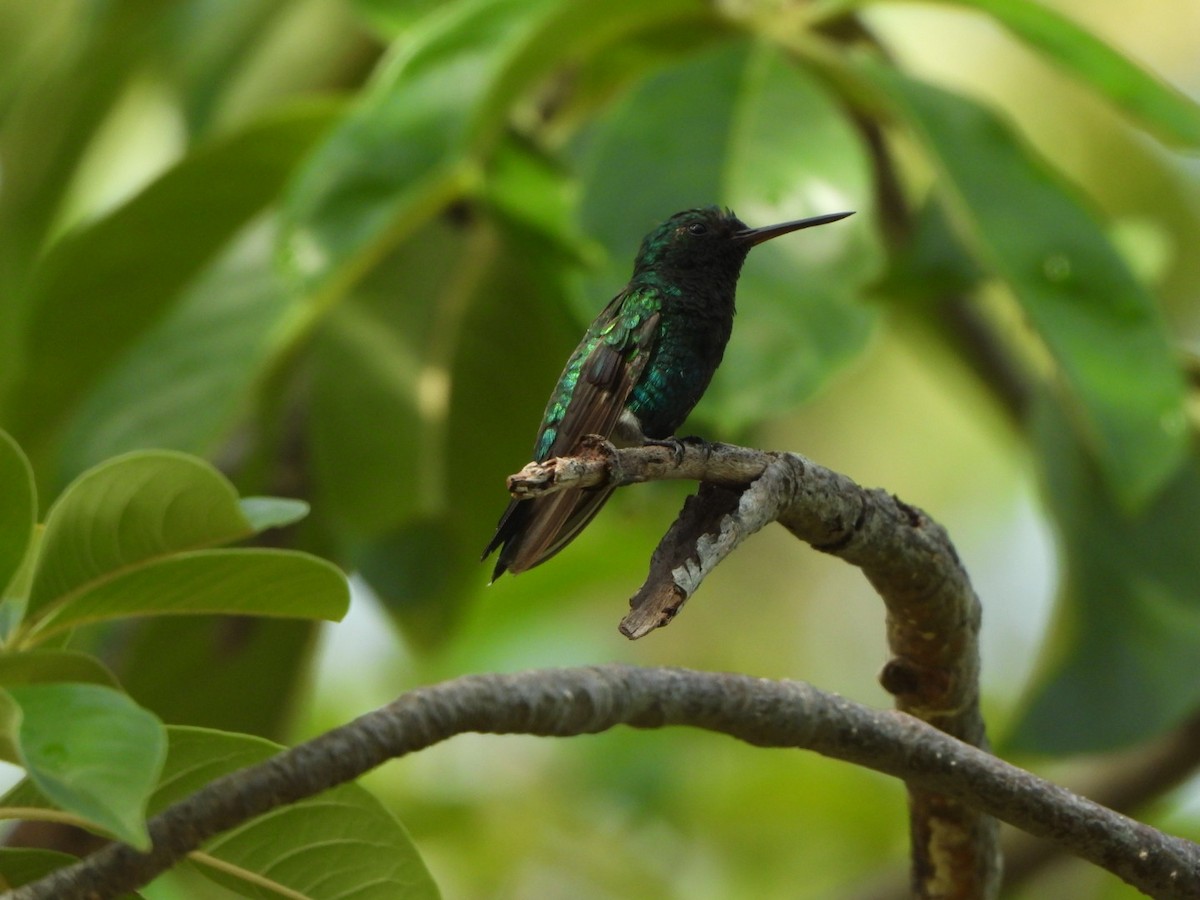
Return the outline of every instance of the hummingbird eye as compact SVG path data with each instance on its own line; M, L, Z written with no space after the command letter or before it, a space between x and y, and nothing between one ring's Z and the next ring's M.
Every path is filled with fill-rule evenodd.
M688 231L694 235L700 235L707 232L707 227L704 223L698 222L694 222L688 226Z

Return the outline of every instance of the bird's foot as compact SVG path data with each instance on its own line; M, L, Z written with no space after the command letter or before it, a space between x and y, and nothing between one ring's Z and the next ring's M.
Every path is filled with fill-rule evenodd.
M673 436L663 439L648 439L643 440L643 446L657 446L664 447L672 451L675 463L678 467L682 463L685 451L687 446L707 446L708 442L703 438L696 436L686 436L682 438Z

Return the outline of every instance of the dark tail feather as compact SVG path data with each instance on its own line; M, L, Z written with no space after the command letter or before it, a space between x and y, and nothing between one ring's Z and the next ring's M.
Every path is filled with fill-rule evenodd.
M574 539L591 520L612 494L611 487L580 490L569 490L531 500L511 502L499 521L496 532L483 553L484 560L498 547L502 548L492 575L493 581L507 570L516 574L545 562Z

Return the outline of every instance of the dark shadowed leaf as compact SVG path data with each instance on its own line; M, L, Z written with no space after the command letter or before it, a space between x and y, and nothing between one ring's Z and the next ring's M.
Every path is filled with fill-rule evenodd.
M1200 460L1193 454L1153 501L1135 514L1125 509L1104 490L1101 476L1058 407L1043 401L1035 430L1048 508L1056 524L1066 572L1049 658L1010 740L1016 749L1059 754L1102 751L1126 745L1170 728L1200 705L1200 675L1194 663L1200 640L1200 569L1194 563L1200 542Z
M24 454L14 440L5 431L0 431L0 595L9 586L25 558L33 533L37 517L37 500L32 471Z

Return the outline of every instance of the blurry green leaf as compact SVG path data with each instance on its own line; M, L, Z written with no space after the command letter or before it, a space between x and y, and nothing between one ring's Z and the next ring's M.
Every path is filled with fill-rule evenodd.
M149 447L166 448L204 455L211 453L254 404L259 381L286 348L280 336L299 311L297 299L288 296L272 267L268 245L269 229L252 227L208 270L187 287L179 301L88 386L63 435L57 474L62 481L116 454Z
M610 250L609 264L588 277L588 318L627 282L640 240L650 228L680 209L729 201L749 225L764 225L813 213L862 208L870 192L868 164L855 135L836 106L812 80L769 47L739 43L708 51L649 79L598 125L585 144L583 226ZM729 433L800 403L866 343L873 315L852 301L876 264L877 250L861 224L850 221L779 240L752 252L740 280L738 315L726 358L698 410Z
M466 600L479 585L478 572L470 562L480 549L472 545L465 547L453 524L454 515L424 516L410 521L395 531L372 538L355 547L353 554L354 566L369 584L388 613L396 619L411 640L425 649L436 647L453 634Z
M965 295L974 289L985 276L976 260L968 254L952 227L943 204L935 198L917 210L913 229L904 246L896 248L887 270L878 282L872 286L872 291L916 307L938 301L949 295Z
M326 322L314 344L311 428L315 487L322 513L336 517L340 527L367 534L401 520L420 503L420 492L414 488L420 476L422 437L426 427L417 407L418 382L423 361L421 348L410 343L407 336L357 302L343 304Z
M267 497L246 497L239 500L239 506L255 534L273 528L280 528L297 522L308 514L310 507L305 501L287 498Z
M109 578L79 586L71 597L49 608L38 618L37 631L39 638L81 624L117 618L146 615L211 614L256 615L340 620L348 609L349 591L345 576L332 564L311 555L294 551L259 549L185 551L151 561Z
M1128 269L1074 190L1018 139L998 117L972 101L903 76L897 70L863 61L860 70L885 91L904 121L910 125L942 173L935 186L950 202L957 221L965 225L981 258L1004 279L1058 363L1077 410L1078 425L1099 459L1110 489L1131 506L1148 501L1176 471L1189 446L1183 408L1184 389L1163 322L1153 299Z
M124 206L61 239L40 262L30 290L33 311L25 351L26 366L10 410L18 434L40 436L53 426L111 360L160 316L197 272L246 222L276 196L298 158L335 118L340 106L325 100L276 111L241 131L194 151Z
M33 533L37 516L37 500L32 471L24 454L14 440L5 432L0 429L0 593L4 593L12 581L25 558Z
M36 881L57 869L78 862L78 858L69 854L48 850L4 847L0 849L0 889L6 890ZM116 900L137 900L143 895L133 892L126 892L117 896Z
M138 849L149 849L144 819L145 804L157 780L167 747L162 723L119 691L93 684L40 684L7 687L6 692L20 706L20 725L15 737L23 766L38 789L59 808L75 814Z
M709 12L686 0L649 4L632 0L466 0L441 7L405 34L359 105L310 160L291 194L283 247L296 275L327 298L343 292L378 256L441 208L476 186L483 158L509 123L514 105L559 61L574 60L626 34L671 21L709 17Z
M575 205L577 187L564 167L534 146L511 137L501 142L493 158L485 186L486 199L492 211L505 217L513 224L536 232L548 248L558 248L569 260L598 262L597 251L579 232L575 219Z
M127 692L139 703L167 721L250 733L281 739L293 733L296 712L308 698L317 625L307 620L201 616L176 617L159 616L123 623L123 653L113 665Z
M57 682L91 683L118 688L117 678L97 657L76 651L68 650L37 649L17 652L0 652L0 686Z
M88 585L171 553L224 543L249 536L254 531L239 505L235 489L215 468L200 459L169 451L143 451L122 456L89 470L66 489L49 511L27 612L35 616L44 606Z
M940 0L945 4L976 9L992 17L1044 58L1057 64L1086 83L1120 109L1138 120L1163 140L1188 149L1200 149L1200 107L1191 99L1047 6L1027 0Z
M247 86L248 74L252 79L261 65L261 54L271 52L273 44L295 14L295 5L286 0L257 0L212 6L209 0L182 0L169 5L168 29L154 48L155 64L160 67L178 98L190 133L201 134L212 130L214 118L224 125L232 96L234 105L255 88ZM282 80L279 72L272 72L275 92L283 95L291 85ZM311 65L309 54L305 65Z
M400 37L423 17L446 5L445 0L405 0L401 3L394 0L353 0L353 5L358 15L369 24L380 37L389 40Z
M1104 751L1139 741L1170 728L1200 705L1200 683L1195 664L1200 638L1200 571L1195 564L1195 548L1200 545L1200 460L1194 453L1151 504L1134 514L1119 506L1102 487L1100 475L1060 410L1045 401L1039 406L1035 431L1049 511L1056 523L1066 569L1051 655L1011 740L1015 749L1059 754Z
M339 900L349 895L366 900L437 898L440 894L404 827L366 790L353 782L279 810L211 840L203 849L227 866L218 872L197 861L199 870L248 897L278 898L279 894L261 886L264 880L313 900ZM170 745L161 785L151 800L151 810L157 812L223 775L267 759L284 748L261 739L194 728L169 728Z
M120 2L39 9L29 29L11 34L20 50L12 57L28 65L13 73L12 97L5 97L0 134L0 158L4 159L4 189L0 197L0 295L6 299L0 306L0 386L7 388L21 358L15 354L28 308L22 296L30 268L41 258L47 233L53 228L66 194L73 187L78 166L128 83L129 75L143 64L145 55L162 25L162 5L152 0L124 0Z

